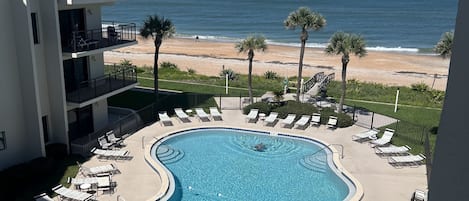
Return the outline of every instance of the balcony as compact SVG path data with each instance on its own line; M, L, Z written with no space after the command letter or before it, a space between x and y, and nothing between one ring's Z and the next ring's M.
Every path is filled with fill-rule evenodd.
M84 30L73 31L71 36L69 40L65 42L67 44L62 44L62 49L64 53L64 58L67 59L67 55L70 58L77 58L94 54L108 50L110 50L137 44L136 39L136 25L133 23L123 24L125 23L107 22L103 21L102 28L98 29Z
M91 80L84 81L78 84L78 89L71 91L66 93L66 99L69 106L76 107L82 107L94 102L111 96L122 92L132 88L137 85L137 74L134 67L116 67L114 72Z

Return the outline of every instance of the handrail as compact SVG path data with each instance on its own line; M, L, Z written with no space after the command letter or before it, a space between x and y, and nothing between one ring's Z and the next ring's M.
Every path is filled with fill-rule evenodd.
M123 43L123 42L128 41L136 41L136 36L137 32L135 23L126 23L108 22L101 24L101 28L80 30L76 30L72 31L72 35L71 39L68 44L74 53L80 50L89 50L101 48Z
M331 144L324 146L324 147L317 151L312 154L307 155L310 156L312 156L318 153L326 148L334 145L336 146L340 146L341 148L341 159L345 158L344 157L344 153L343 155L344 151L344 146L341 144Z

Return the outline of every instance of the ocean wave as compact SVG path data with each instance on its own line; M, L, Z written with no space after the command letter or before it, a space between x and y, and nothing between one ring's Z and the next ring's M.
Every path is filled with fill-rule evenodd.
M432 53L427 51L423 51L418 48L404 47L392 47L376 46L374 47L365 47L369 51L392 52L414 53L430 55L435 55ZM190 39L194 39L197 37L202 40L205 40L221 42L238 42L244 39L236 38L220 36L202 35L179 34L174 35L178 38ZM270 40L266 40L266 43L270 45L286 46L293 47L300 47L301 43L281 42ZM326 43L306 43L306 47L311 48L326 48L328 44Z

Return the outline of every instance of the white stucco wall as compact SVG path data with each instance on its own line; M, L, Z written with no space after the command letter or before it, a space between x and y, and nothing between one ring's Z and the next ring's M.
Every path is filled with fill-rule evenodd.
M97 102L92 105L93 114L94 130L97 131L107 126L108 120L108 110L107 99L105 99Z
M44 156L45 152L41 142L42 127L40 123L39 105L39 101L35 68L35 59L33 51L33 47L30 15L28 5L29 1L0 1L0 22L6 31L2 32L2 37L0 37L0 61L2 61L2 65L0 65L0 93L3 94L0 100L0 110L2 114L0 122L0 130L6 132L7 149L0 152L0 170L15 164L28 161L37 157ZM14 26L19 24L23 26Z

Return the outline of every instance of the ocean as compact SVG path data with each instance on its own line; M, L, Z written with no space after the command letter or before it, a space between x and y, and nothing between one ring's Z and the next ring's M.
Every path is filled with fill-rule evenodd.
M148 15L156 14L171 19L176 28L177 37L196 38L226 41L237 41L251 34L260 34L265 36L270 44L299 46L299 30L286 30L283 23L289 13L301 6L306 6L313 10L322 14L327 19L327 24L322 30L314 32L310 31L307 47L325 47L331 35L337 31L351 32L362 35L365 39L369 50L414 52L419 53L431 53L431 50L438 41L443 33L454 29L458 0L452 0L238 0L234 1L212 0L116 0L115 5L103 7L103 20L122 22L132 22L140 26Z

